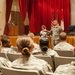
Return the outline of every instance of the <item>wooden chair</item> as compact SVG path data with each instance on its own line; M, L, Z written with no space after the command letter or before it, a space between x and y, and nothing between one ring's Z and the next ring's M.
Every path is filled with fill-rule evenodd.
M74 52L73 51L69 51L65 50L66 51L62 50L55 50L59 55L60 56L72 57L74 57Z
M38 71L36 70L23 70L10 68L6 67L2 67L2 71L1 71L3 75L40 75Z
M73 61L75 61L75 58L73 57L65 57L59 56L61 57L54 57L55 67L56 68L60 65L71 63Z

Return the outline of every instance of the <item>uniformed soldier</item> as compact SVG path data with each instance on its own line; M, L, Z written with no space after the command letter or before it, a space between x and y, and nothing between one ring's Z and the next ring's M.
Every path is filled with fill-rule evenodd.
M47 38L41 38L40 41L40 45L41 53L38 55L50 56L59 56L56 51L52 50L53 49L48 48L49 44L49 39Z
M58 43L60 42L59 37L59 35L62 31L62 29L59 25L57 20L53 20L52 23L51 31L52 33L52 41L53 47Z
M60 40L60 44L59 42L54 48L54 50L64 50L71 51L69 50L74 51L74 47L70 44L66 42L67 34L65 32L61 32L59 36Z
M33 41L34 49L33 47L33 52L32 52L34 55L40 53L40 48L38 44L34 42L34 33L30 32L28 35Z
M23 69L30 70L28 69L32 70L30 69L34 70L32 69L37 70L41 73L44 74L47 72L52 72L51 68L46 61L45 61L41 59L39 59L35 57L32 55L33 47L33 41L30 37L26 36L25 37L23 36L17 39L17 45L19 52L23 53L22 54L22 57L21 57L17 59L12 62L12 67L14 68Z
M13 45L12 47L11 44L10 40L7 35L2 35L1 39L2 45L1 52L4 53L17 53L17 49L15 52Z
M60 65L57 67L53 75L75 75L75 61L72 61L71 63Z
M1 69L2 71L1 67L2 69L2 66L9 67L11 67L11 63L8 59L7 57L7 59L2 57L0 57L0 75L3 75Z

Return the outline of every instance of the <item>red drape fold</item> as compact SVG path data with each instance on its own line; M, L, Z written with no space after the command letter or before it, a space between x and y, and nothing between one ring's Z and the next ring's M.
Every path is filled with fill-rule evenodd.
M22 19L22 25L23 23L22 28L22 33L24 33L24 23L25 19L28 6L29 0L18 0L20 11Z
M5 33L7 35L9 32L8 26L8 22L11 10L12 2L14 0L6 0L6 23L4 31L4 35Z
M30 23L29 27L30 31L35 33L36 32L40 32L41 28L41 27L42 24L46 25L47 29L50 30L51 24L51 22L52 18L57 19L58 19L58 20L60 24L60 22L63 17L65 26L65 31L68 31L66 30L70 25L70 0L66 1L68 0L30 0L28 10L29 19Z

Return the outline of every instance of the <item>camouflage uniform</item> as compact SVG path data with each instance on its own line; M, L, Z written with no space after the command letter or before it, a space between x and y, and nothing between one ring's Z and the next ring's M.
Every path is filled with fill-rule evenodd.
M14 50L15 49L4 47L2 47L1 52L2 53L13 53L11 54L16 53L18 52Z
M63 42L61 42L57 44L54 48L54 50L70 50L74 51L74 47L65 41Z
M48 49L47 52L42 52L39 54L38 55L50 56L59 56L57 52L51 49Z
M66 64L58 66L54 74L52 75L75 75L75 63L74 66L71 62L70 64Z
M33 43L34 47L33 52L33 54L37 54L41 52L39 45L35 43Z
M48 63L41 59L39 59L35 57L32 55L31 55L27 61L27 58L24 56L23 56L19 58L12 62L12 67L15 68L20 69L33 70L37 70L41 73L44 74L49 71L51 72L52 71L50 65L49 67Z
M0 67L3 66L11 67L11 63L8 59L1 57L0 58Z
M61 26L54 26L51 28L52 34L52 41L53 47L58 43L60 42L59 37L59 35L62 30L60 27ZM60 29L59 30L59 28L60 28Z
M1 71L1 68L2 66L11 67L11 63L8 59L1 57L0 58L0 75L3 75Z

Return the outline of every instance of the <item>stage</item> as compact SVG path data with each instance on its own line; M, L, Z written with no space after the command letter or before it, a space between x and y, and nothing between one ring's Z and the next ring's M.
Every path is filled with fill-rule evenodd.
M66 41L75 47L75 36L67 36L67 37ZM16 41L19 36L9 36L11 43L13 46L16 46ZM38 44L39 44L39 42L40 36L35 36L34 38L34 42ZM51 37L48 37L49 41L49 47L52 48L52 44Z

